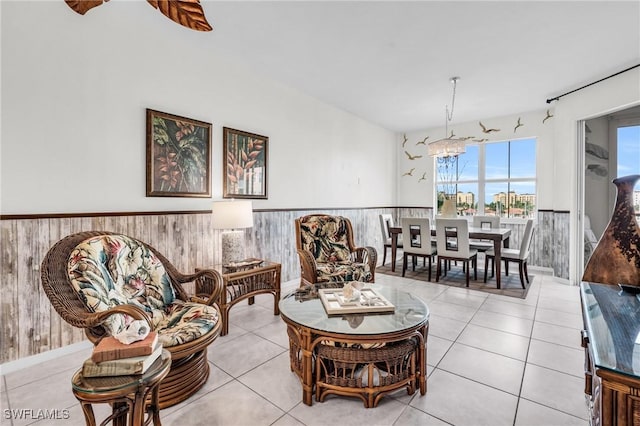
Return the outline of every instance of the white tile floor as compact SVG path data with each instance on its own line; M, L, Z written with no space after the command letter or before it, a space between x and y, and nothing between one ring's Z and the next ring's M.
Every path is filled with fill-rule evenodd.
M302 403L300 382L289 369L288 344L285 325L279 317L273 315L270 295L259 296L255 305L249 306L243 303L231 309L230 334L216 340L210 347L211 376L204 388L186 402L161 411L163 425L412 425L587 425L587 411L583 390L583 356L579 336L581 322L578 287L569 286L565 280L537 274L526 299L518 299L379 274L376 282L399 286L421 297L431 308L430 330L427 346L429 378L427 394L410 396L403 390L383 399L377 408L366 410L360 400L330 395L325 402L307 406ZM48 424L83 425L85 420L70 388L70 376L90 353L90 349L84 350L2 376L2 425ZM39 409L59 409L63 420L34 420ZM7 410L32 409L33 415L14 420ZM103 404L96 408L97 418L106 418L109 407ZM283 284L285 291L295 288L297 281Z

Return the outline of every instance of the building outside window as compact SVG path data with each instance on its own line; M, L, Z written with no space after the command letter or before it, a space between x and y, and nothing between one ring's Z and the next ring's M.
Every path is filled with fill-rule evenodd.
M617 177L640 173L640 124L632 125L620 125L617 129ZM632 202L637 221L640 225L640 179L636 183L632 197ZM640 121L637 118L631 123Z
M437 205L439 214L445 197L455 199L458 215L495 215L505 218L535 218L536 208L536 138L523 139L468 145L465 153L455 157L437 158Z

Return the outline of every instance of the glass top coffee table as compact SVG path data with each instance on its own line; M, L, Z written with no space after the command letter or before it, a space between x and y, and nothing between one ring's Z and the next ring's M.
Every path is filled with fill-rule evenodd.
M315 389L316 401L323 401L327 393L360 397L367 407L375 407L381 398L388 393L406 387L408 393L413 394L418 387L423 396L426 392L426 344L429 320L429 310L426 304L418 297L394 287L377 284L367 284L395 306L394 313L350 314L329 316L317 294L303 292L299 290L284 297L279 304L281 316L287 325L290 347L290 367L301 379L303 390L303 403L312 405L312 397Z

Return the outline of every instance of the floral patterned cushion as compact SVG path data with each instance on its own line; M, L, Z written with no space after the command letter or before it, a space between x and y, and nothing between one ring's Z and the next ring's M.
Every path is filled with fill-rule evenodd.
M214 308L207 305L196 303L177 300L162 312L166 315L156 326L159 338L165 347L177 345L197 339L212 329L218 323L218 311Z
M316 265L317 271L318 281L340 282L353 281L371 282L371 272L367 263L349 262L321 263Z
M339 216L316 216L312 215L301 218L300 224L301 232L302 248L311 252L318 263L323 263L327 262L346 261L350 258L350 250L348 242L346 218Z
M168 346L193 340L213 328L217 321L217 310L204 305L187 303L176 299L175 293L165 269L160 261L151 251L138 241L123 235L103 235L90 238L81 243L72 251L68 263L68 272L72 284L90 311L95 312L103 311L118 305L131 304L138 306L152 317L154 327L164 345ZM114 314L107 319L104 325L112 335L120 332L134 319L125 314Z

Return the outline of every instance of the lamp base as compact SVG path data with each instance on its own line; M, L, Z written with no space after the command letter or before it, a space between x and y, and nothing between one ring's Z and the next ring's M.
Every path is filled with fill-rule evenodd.
M242 261L245 257L245 252L244 231L226 231L221 233L222 241L222 264L225 265L234 262Z

